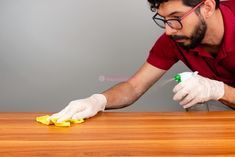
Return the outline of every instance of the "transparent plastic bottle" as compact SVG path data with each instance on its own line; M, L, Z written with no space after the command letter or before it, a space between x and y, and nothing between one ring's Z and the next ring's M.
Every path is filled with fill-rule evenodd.
M184 81L188 79L197 75L199 73L196 71L194 72L184 72L177 74L174 76L174 80L179 83ZM186 108L186 111L190 112L193 111L209 111L209 107L207 103L205 102L203 103L199 103L192 106L188 108Z

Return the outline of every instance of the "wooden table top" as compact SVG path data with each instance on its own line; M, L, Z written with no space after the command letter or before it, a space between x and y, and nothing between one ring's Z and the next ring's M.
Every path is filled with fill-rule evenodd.
M61 157L67 156L72 157L80 157L87 156L91 157L112 156L117 156L121 157L128 156L138 157L143 156L149 157L164 156L170 156L175 157L183 156L187 157L196 156L235 156L235 112L196 112L192 113L180 112L161 113L157 112L136 112L103 112L92 118L86 120L81 124L75 124L70 127L64 127L48 126L40 124L35 121L35 117L44 115L49 113L0 113L0 157L27 157L32 156L37 157L41 156L48 157L50 156Z

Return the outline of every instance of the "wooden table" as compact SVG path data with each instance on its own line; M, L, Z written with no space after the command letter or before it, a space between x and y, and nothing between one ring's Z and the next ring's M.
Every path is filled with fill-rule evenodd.
M161 113L129 113L103 112L92 118L88 119L83 124L76 124L71 127L65 127L47 126L40 124L35 121L35 117L44 115L47 113L0 113L0 157L38 157L40 156L47 157L51 156L56 157L81 157L85 156L89 157L116 156L120 157L129 156L139 157L142 156L154 157L161 156L171 156L175 157L183 156L187 157L196 156L235 156L235 112L203 112L185 113L181 112Z

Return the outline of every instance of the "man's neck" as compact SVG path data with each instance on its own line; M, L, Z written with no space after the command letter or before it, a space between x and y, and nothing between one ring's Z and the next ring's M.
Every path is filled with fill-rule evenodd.
M206 21L208 26L207 31L205 35L205 37L202 42L202 44L206 50L212 54L216 54L218 51L222 42L224 34L224 24L222 15L220 10L218 8L215 12L215 14Z

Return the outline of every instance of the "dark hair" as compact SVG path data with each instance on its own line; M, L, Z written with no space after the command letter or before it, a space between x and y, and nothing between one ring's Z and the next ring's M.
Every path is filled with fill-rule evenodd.
M169 1L170 0L148 0L148 1L150 5L150 9L154 12L156 11L161 3ZM184 4L187 6L193 7L195 6L203 0L181 0L183 1L183 5ZM219 6L220 0L215 0L216 4L216 8L220 7Z

